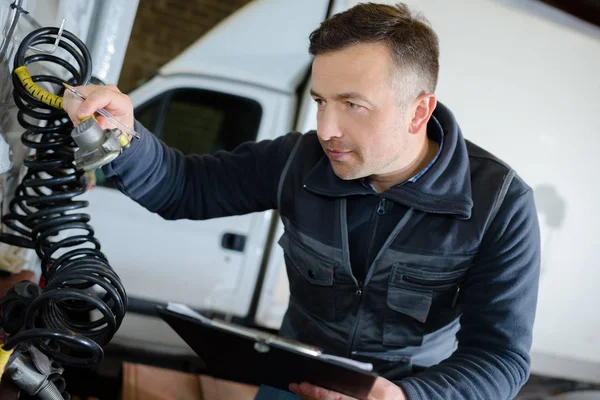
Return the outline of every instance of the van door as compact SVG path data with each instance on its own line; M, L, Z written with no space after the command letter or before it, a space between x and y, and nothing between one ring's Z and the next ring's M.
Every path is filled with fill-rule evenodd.
M273 211L202 221L167 221L143 208L120 192L99 173L97 177L97 187L85 194L90 203L91 223L102 243L102 249L121 278L127 291L133 311L152 314L155 304L171 301L185 303L194 308L210 310L234 316L245 316L250 305L263 254ZM181 75L155 78L131 94L137 119L168 145L188 154L203 154L232 149L244 142L272 138L288 131L293 109L291 95L251 85L206 77ZM163 323L168 338L157 338L154 331L148 336L163 343L174 337ZM126 320L118 333L127 336L128 330ZM140 330L131 328L131 336L140 339Z

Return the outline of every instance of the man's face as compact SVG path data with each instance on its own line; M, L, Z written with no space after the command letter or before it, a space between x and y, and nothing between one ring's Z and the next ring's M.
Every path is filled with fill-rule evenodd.
M330 161L337 176L343 179L355 179L377 174L386 174L392 172L407 148L408 130L410 119L394 77L394 65L386 45L381 43L357 45L341 50L318 55L314 59L312 73L312 95L318 105L317 121L318 125L317 133L321 144Z

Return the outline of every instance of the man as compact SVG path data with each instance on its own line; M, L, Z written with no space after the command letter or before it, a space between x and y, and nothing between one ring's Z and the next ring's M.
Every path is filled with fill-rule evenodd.
M318 132L288 134L271 141L244 144L230 153L186 156L165 146L134 120L131 101L115 87L80 87L89 100L80 105L72 96L65 97L65 108L74 122L104 106L127 125L142 133L140 139L104 169L122 191L151 211L169 219L204 219L278 208L286 230L279 242L284 250L290 284L291 300L279 334L321 347L327 352L372 363L379 376L371 393L371 399L512 399L529 376L529 356L537 295L540 250L538 226L532 191L508 166L489 153L464 139L450 110L435 100L439 53L437 36L427 23L413 16L405 5L362 4L326 20L310 37L310 52L314 57L311 94L318 105ZM304 398L332 399L347 398L307 383L292 384L289 389Z

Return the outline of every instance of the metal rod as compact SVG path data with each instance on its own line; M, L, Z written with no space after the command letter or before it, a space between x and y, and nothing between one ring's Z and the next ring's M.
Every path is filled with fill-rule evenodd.
M5 38L5 40L0 51L0 60L1 62L4 58L8 49L8 47L11 42L17 26L21 13L27 13L22 9L23 0L17 0L11 4L13 11L12 20Z
M42 28L42 25L37 22L30 14L24 14L23 16L24 20L28 21L34 28L34 29L38 29Z

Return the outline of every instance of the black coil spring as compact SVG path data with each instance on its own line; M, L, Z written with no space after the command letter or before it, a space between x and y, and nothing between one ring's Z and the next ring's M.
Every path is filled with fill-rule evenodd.
M18 121L26 131L22 136L22 143L35 151L24 161L27 171L9 206L10 212L3 217L4 224L15 232L0 234L0 241L23 247L34 248L41 262L43 292L29 303L24 313L23 330L9 338L3 347L12 348L21 342L30 340L52 359L64 365L88 366L101 362L103 355L102 347L109 342L121 324L127 305L126 293L117 275L110 266L89 223L90 215L76 211L88 206L88 202L73 199L85 192L88 184L84 173L75 169L73 163L75 146L70 135L73 126L64 111L50 107L34 97L26 90L13 71L14 99L19 110ZM78 68L54 54L37 54L26 56L28 47L54 43L58 33L58 28L41 28L28 35L22 42L15 56L14 67L38 65L60 66L70 74L69 85L86 85L91 79L91 57L85 45L72 33L63 30L59 46L72 56ZM46 82L58 87L57 94L64 94L63 80L54 75L32 74L33 82ZM74 316L91 315L92 311L99 312L101 317L94 319L73 318ZM3 320L12 319L3 313Z

